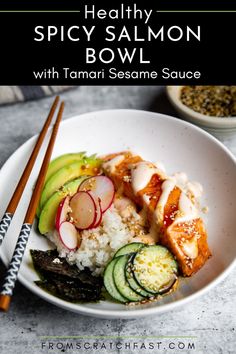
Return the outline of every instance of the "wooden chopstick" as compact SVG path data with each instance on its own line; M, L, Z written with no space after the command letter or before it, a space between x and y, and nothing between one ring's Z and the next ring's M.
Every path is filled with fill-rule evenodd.
M39 202L45 179L52 152L58 131L62 116L64 108L64 102L62 102L55 122L50 140L47 149L39 174L36 185L33 192L25 217L15 248L11 261L9 265L0 295L0 310L4 311L8 310L15 285L17 278L18 272L20 267L30 234L33 222L36 214L36 210Z
M6 234L11 222L25 187L37 157L43 142L48 129L50 125L56 109L59 101L59 96L57 96L54 101L52 105L49 113L42 129L29 159L24 170L20 179L17 185L10 201L2 218L0 222L0 246Z

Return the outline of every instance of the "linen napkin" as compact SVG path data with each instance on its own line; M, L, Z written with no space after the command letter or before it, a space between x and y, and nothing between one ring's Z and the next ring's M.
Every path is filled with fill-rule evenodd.
M43 98L52 95L71 89L74 86L0 86L0 105L6 104L10 104L14 103L21 102Z

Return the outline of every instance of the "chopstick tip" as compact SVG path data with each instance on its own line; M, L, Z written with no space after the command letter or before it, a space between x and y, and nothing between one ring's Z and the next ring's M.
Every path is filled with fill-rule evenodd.
M11 299L12 298L8 295L6 295L0 294L0 311L7 312L9 308Z
M60 105L59 111L61 115L63 113L65 105L65 103L63 100Z

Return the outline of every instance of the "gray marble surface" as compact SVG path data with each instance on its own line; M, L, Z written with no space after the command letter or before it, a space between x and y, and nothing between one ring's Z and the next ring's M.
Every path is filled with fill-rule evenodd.
M236 308L235 304L236 296L236 268L228 278L207 294L184 307L154 317L134 320L104 320L81 316L63 310L49 304L28 291L21 284L17 284L9 313L0 313L0 353L4 354L70 353L203 353L211 354L218 353L236 353ZM66 101L65 118L79 113L101 109L114 108L131 108L149 110L176 115L166 98L163 88L154 87L81 87L61 95ZM0 167L9 156L25 141L40 130L44 118L52 99L45 99L40 101L24 103L11 106L0 107ZM236 137L222 139L226 146L236 154ZM68 338L44 340L41 336L63 336ZM4 272L4 266L0 262L0 278ZM195 349L190 349L193 343Z

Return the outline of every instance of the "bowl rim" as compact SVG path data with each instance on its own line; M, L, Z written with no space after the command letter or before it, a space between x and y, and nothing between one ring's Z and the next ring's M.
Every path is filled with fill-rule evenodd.
M180 111L189 117L189 120L195 121L200 125L208 126L209 127L225 129L236 128L236 116L234 117L226 117L208 116L204 114L195 111L181 102L181 101L179 97L180 90L186 85L182 85L178 86L166 86L166 91L169 99L176 109Z
M80 314L105 319L118 319L116 318L130 319L148 316L169 311L189 303L199 297L203 295L213 288L223 280L224 280L236 265L236 256L233 261L227 267L224 271L213 280L201 289L182 299L178 299L170 303L158 306L147 308L132 309L131 311L125 310L113 310L88 308L80 304L74 304L58 298L50 294L35 286L32 286L32 282L28 280L19 272L18 279L27 289L48 302L61 308ZM232 159L236 166L236 158L230 150L222 143L213 136L202 129L195 125L172 116L160 113L143 110L129 109L106 109L104 110L97 110L70 116L62 122L62 126L78 119L86 119L88 115L99 114L118 111L122 114L127 113L133 113L135 112L153 115L158 115L162 117L178 124L186 126L186 125L204 135L209 139L213 141L224 150L227 155ZM35 135L29 139L15 150L5 162L0 171L0 178L4 170L7 169L9 164L19 150L35 141L38 135ZM0 248L0 256L5 266L8 264L8 260L2 249L4 248ZM53 128L49 128L50 131Z

